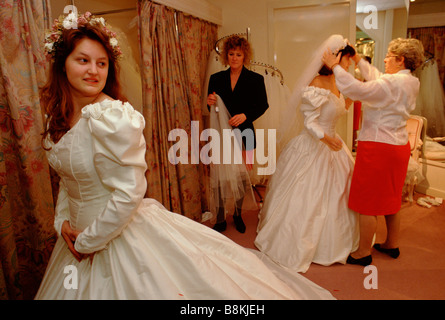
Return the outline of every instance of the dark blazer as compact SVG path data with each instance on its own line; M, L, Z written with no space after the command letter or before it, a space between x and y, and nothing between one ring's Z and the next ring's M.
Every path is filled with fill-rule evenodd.
M267 99L267 95L263 76L244 67L243 68L233 92L231 87L230 72L230 68L211 75L208 88L208 94L215 92L217 94L221 97L231 116L242 113L246 114L246 121L239 126L238 128L242 131L246 129L252 129L254 136L254 149L256 146L255 132L253 122L262 115L269 107ZM246 140L243 136L243 142L246 147Z

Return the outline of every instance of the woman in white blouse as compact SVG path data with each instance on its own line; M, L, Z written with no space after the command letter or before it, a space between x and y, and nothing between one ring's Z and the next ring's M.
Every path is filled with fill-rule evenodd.
M357 55L352 58L358 66L366 82L359 81L338 65L338 59L328 51L323 56L324 63L333 69L338 89L345 95L354 100L359 100L363 102L363 123L358 139L357 155L349 198L349 207L360 214L360 247L349 256L347 263L365 265L371 264L372 260L371 252L373 237L376 231L377 223L376 215L384 215L388 232L386 241L382 244L376 244L374 248L395 258L399 256L398 240L399 236L400 217L398 213L401 206L402 190L407 170L410 153L406 123L410 113L414 109L420 84L418 79L411 74L423 61L423 47L419 40L398 38L390 42L385 60L385 74L381 73L374 67Z

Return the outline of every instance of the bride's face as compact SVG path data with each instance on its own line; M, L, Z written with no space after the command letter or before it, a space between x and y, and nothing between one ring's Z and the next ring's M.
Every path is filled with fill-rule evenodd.
M109 62L107 53L102 44L97 41L87 38L85 38L80 40L72 52L67 58L65 62L66 75L69 83L71 92L85 97L87 96L91 97L96 96L102 91L105 86L108 74Z
M351 60L349 55L344 55L341 59L339 64L344 70L348 71L351 64Z

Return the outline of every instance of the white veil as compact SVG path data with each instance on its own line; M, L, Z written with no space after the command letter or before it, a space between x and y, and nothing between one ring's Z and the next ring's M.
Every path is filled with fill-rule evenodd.
M224 207L225 216L228 211L232 213L228 208L235 205L237 201L244 199L243 209L252 210L258 209L247 169L244 161L242 158L243 145L240 130L234 129L228 124L231 117L220 96L215 94L217 99L215 106L210 108L210 129L215 131L206 131L212 135L209 147L212 151L211 159L203 160L210 164L210 174L209 211L213 213L211 220L212 224L216 222L218 208ZM233 139L231 135L228 141L229 134L233 134ZM229 153L230 159L226 158ZM207 156L203 154L200 156ZM218 140L215 136L219 137Z
M303 127L302 118L296 113L300 111L301 98L303 89L308 86L317 75L322 66L323 66L322 57L325 51L329 48L333 54L337 54L340 50L345 48L348 43L347 39L340 35L332 35L322 43L314 52L304 71L298 79L288 102L287 107L281 115L281 119L280 123L282 124L277 131L277 142L279 146L284 147Z

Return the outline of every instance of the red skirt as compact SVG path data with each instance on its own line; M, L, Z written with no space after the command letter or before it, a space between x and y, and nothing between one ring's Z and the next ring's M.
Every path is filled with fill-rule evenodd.
M388 215L397 213L401 207L403 187L407 171L410 154L410 147L409 143L402 146L376 142L362 141L358 141L357 154L351 185L349 199L349 208L361 214L368 215Z

